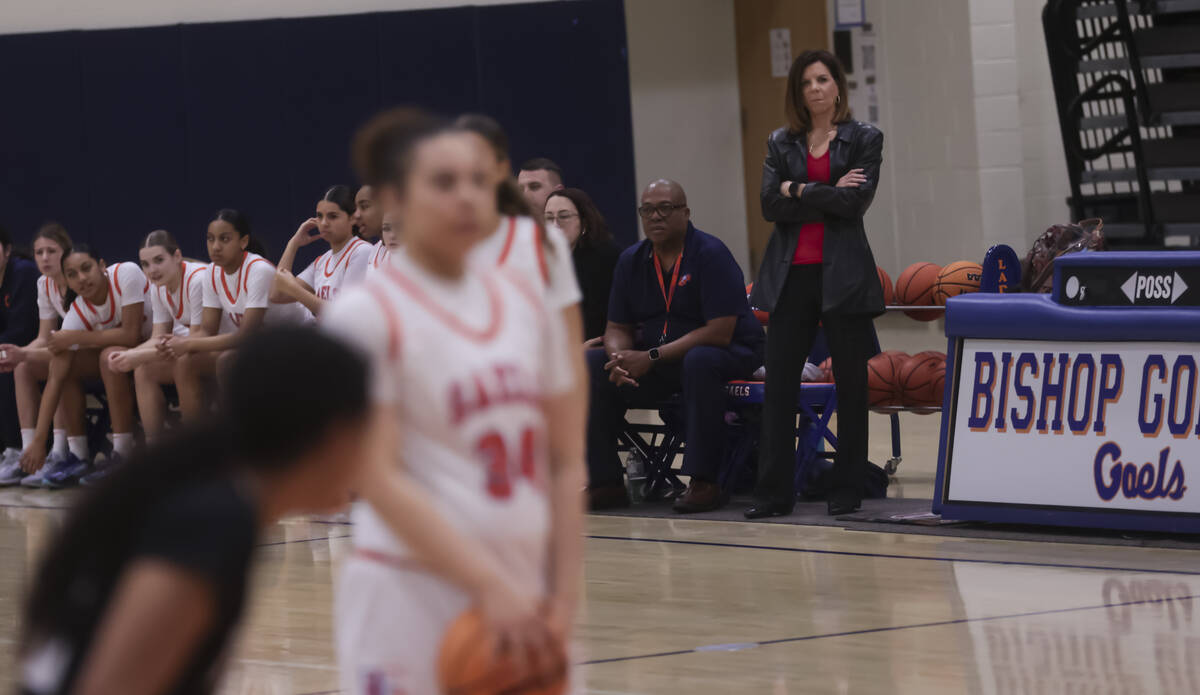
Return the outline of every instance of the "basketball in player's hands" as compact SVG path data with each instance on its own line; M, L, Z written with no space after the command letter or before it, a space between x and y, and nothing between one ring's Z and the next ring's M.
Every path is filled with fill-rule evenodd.
M567 659L565 646L553 638L550 643L550 653L537 655L541 668L529 668L531 658L519 659L515 655L502 653L496 632L488 626L479 610L473 609L465 612L450 625L442 639L437 664L442 691L446 695L499 695L503 693L520 693L524 695L559 695L565 691L567 684Z

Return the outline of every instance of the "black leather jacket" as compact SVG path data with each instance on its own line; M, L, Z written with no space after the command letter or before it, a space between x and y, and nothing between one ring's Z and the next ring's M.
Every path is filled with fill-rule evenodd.
M764 163L761 193L762 212L765 219L775 224L753 288L751 301L756 308L769 312L773 311L787 277L798 241L800 227L807 222L823 222L825 226L823 248L822 309L823 313L880 315L884 310L884 302L873 256L864 229L863 216L873 200L879 178L884 134L873 125L851 121L837 125L837 135L830 147L831 184L807 182L807 142L803 135L792 135L786 127L774 131L768 141L768 152ZM861 168L867 180L860 188L837 188L834 184L850 170ZM779 190L782 181L794 181L807 184L798 198L783 197Z

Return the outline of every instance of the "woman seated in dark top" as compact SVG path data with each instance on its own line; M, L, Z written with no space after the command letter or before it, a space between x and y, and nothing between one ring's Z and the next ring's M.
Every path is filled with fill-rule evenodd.
M210 423L176 433L142 452L83 498L48 552L32 584L18 656L20 692L26 695L119 693L129 695L210 693L213 689L230 636L242 613L248 570L263 531L282 516L303 511L325 511L349 502L349 490L364 463L387 453L386 424L369 411L366 363L342 344L310 327L262 328L242 344L229 371L219 415Z
M15 254L12 238L6 228L0 227L0 346L25 346L38 335L37 281L39 276L37 265L26 257ZM9 464L18 458L23 445L21 438L13 372L16 364L9 363L10 356L7 350L0 350L0 444L5 448L0 463Z
M546 226L557 226L562 229L573 250L574 267L582 294L582 309L585 339L599 347L607 324L607 313L614 269L621 251L612 239L604 219L588 195L580 189L568 188L554 191L548 198L544 214Z

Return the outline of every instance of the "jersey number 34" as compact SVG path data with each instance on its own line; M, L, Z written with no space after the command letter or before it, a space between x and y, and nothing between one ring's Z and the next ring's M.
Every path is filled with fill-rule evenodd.
M536 480L536 434L533 428L526 428L520 436L519 449L516 457L510 456L511 450L505 439L499 432L493 431L482 436L476 446L476 450L484 461L486 465L487 488L490 496L500 499L508 499L512 494L514 476L522 476L532 482Z

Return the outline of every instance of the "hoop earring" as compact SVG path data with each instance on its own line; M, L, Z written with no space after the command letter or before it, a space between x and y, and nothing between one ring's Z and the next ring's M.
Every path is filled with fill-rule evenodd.
M835 97L835 106L838 105L840 105L840 94Z

